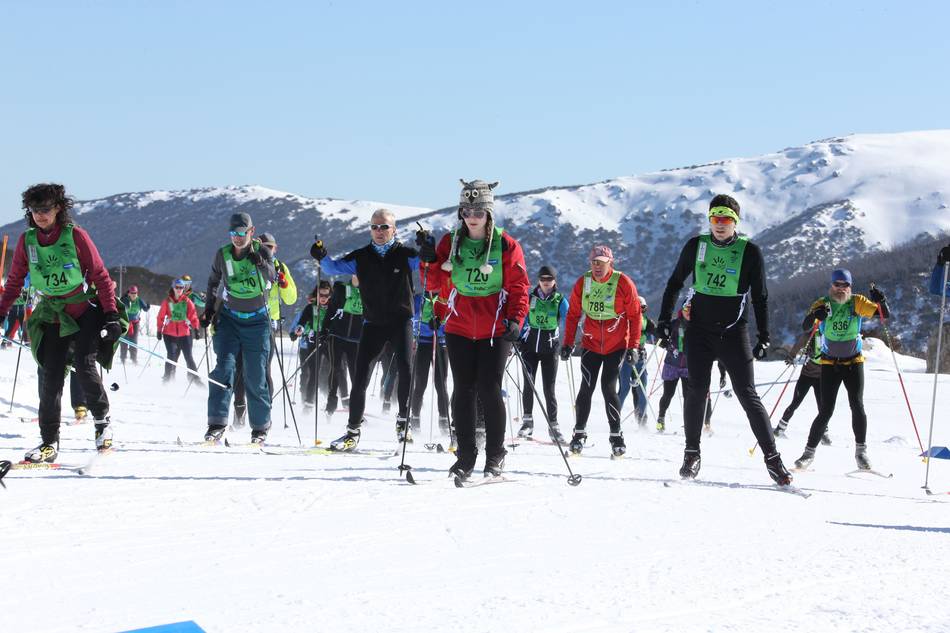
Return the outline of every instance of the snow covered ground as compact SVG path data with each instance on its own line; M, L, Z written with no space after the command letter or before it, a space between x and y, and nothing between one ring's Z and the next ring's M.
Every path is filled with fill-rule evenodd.
M585 631L947 631L950 611L943 587L950 574L950 494L925 495L921 489L925 470L889 353L880 343L868 355L866 402L869 415L869 454L876 468L894 477L845 476L854 469L854 443L844 394L831 424L832 447L820 446L813 472L796 474L796 484L813 495L807 499L772 489L760 455L748 456L754 440L735 398L718 399L711 436L704 438L701 484L679 484L675 475L682 457L681 404L673 402L667 435L625 425L630 459L610 461L602 401L596 395L590 427L594 446L569 462L584 478L579 487L567 486L565 465L553 446L521 443L506 460L511 483L459 490L444 475L454 458L424 451L430 404L424 404L424 432L406 456L421 486L410 486L397 474L398 459L351 455L260 455L247 450L175 445L175 440L199 441L205 428L205 391L193 388L184 397L185 379L163 387L159 364L110 373L121 389L111 394L118 451L95 464L90 474L13 471L0 492L1 567L5 576L0 597L0 618L6 630L107 632L191 619L210 632L263 631ZM38 429L18 417L36 415L35 366L24 353L13 413L0 420L0 457L15 460L38 443ZM923 362L903 357L905 381L925 443L933 376L923 373ZM81 465L92 457L92 426L64 426L60 462ZM810 396L798 411L780 448L788 465L800 454L815 407ZM369 418L360 448L394 448L392 420ZM950 388L944 376L939 395L935 445L950 445ZM0 406L8 410L16 352L0 352ZM950 462L932 460L931 489L950 491ZM285 430L277 407L271 441L288 447L297 444L293 427ZM570 430L569 388L563 364L559 389L564 431ZM340 414L329 425L321 415L320 436L325 442L341 433L346 420ZM757 381L775 380L783 363L757 363ZM313 420L299 420L305 443L313 441ZM782 389L780 384L763 398L770 411ZM247 430L230 434L232 445L247 442ZM378 414L382 404L371 397L368 412Z

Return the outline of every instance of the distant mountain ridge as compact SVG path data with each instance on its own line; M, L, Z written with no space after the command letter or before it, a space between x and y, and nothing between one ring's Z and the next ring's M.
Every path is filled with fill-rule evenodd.
M758 157L729 159L571 187L551 187L496 196L496 222L521 241L532 277L543 262L558 267L563 290L583 271L590 245L601 241L614 249L617 268L631 275L654 309L684 241L705 229L708 202L715 193L732 194L742 205L740 228L764 249L772 296L779 297L786 281L833 269L839 262L864 258L950 233L950 130L891 134L860 134L821 140ZM227 243L227 219L232 212L250 212L259 231L272 231L279 241L279 257L291 264L300 285L312 287L316 272L307 250L315 234L324 239L332 255L345 252L368 242L368 220L374 208L387 207L397 215L401 238L411 242L416 220L439 233L456 226L455 201L438 210L358 200L313 199L256 186L231 187L121 194L76 204L77 221L91 231L108 264L142 266L167 275L192 274L197 287L203 286L215 249ZM794 318L787 311L773 312L772 333L783 338L792 336ZM13 223L0 229L16 237L22 230L22 223ZM459 174L495 179L499 174ZM891 261L897 272L908 262ZM903 332L896 315L893 330Z

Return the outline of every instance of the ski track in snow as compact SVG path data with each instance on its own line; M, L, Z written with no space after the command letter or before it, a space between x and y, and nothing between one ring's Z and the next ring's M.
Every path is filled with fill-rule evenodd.
M939 588L950 573L950 495L923 495L924 468L888 352L876 349L866 372L870 458L891 479L845 477L854 467L849 409L842 393L830 426L833 446L820 446L812 472L796 473L795 485L813 494L807 499L773 491L759 452L748 457L754 440L736 399L720 398L713 419L714 436L703 438L702 481L715 485L662 485L675 478L682 455L681 398L673 399L664 436L626 424L628 459L611 462L602 400L597 389L589 429L595 445L569 464L585 479L571 488L556 447L522 442L507 458L508 485L457 490L446 472L454 457L428 452L429 392L423 406L423 429L405 457L421 486L411 486L397 475L398 458L330 455L261 455L246 447L249 429L228 433L234 448L179 446L174 441L199 442L205 427L206 392L179 382L162 386L160 365L109 374L122 388L111 394L117 451L96 463L89 477L61 471L12 471L0 493L0 530L5 542L0 559L7 576L0 604L5 629L40 631L115 631L192 619L208 631L544 631L548 632L695 631L945 631L950 609ZM18 421L36 408L35 367L23 356L14 412L0 419L0 457L15 460L39 441L36 426ZM925 442L933 377L904 357L904 377ZM61 462L85 465L92 455L92 424L62 427ZM800 453L815 409L810 395L799 409L779 446L788 467ZM394 423L369 418L360 448L394 449ZM273 445L296 446L294 427L284 430L280 405L274 407ZM933 460L930 481L933 491L950 490L950 463ZM343 432L345 416L320 417L320 438L326 443ZM571 409L565 370L560 372L561 428L569 435ZM774 380L784 366L780 363L756 363L757 381ZM305 445L313 441L313 416L296 414ZM950 432L938 410L934 444L950 443ZM0 353L1 372L12 377L15 353ZM0 393L0 412L9 408L10 378ZM937 407L950 405L944 382ZM379 399L369 397L368 412L380 412ZM781 388L763 398L770 411ZM536 436L546 438L545 427L536 422Z

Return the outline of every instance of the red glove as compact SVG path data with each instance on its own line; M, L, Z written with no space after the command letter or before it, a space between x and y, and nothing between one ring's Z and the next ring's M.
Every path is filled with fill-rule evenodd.
M277 274L277 283L280 288L284 289L288 287L288 282L285 276L283 271L279 271Z

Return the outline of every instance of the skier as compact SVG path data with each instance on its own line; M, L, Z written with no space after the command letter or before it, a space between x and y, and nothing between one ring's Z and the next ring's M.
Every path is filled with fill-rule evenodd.
M950 245L944 247L939 251L935 265L932 271L928 287L929 293L940 297L946 292L950 292L950 279L946 288L942 287L944 282L943 281L944 269L946 262L950 261Z
M286 264L276 259L277 243L272 233L263 232L260 239L262 245L270 250L276 271L276 279L268 295L268 311L271 327L271 338L270 351L266 366L266 377L269 396L273 399L274 389L271 369L274 357L278 350L279 343L276 339L276 334L282 330L282 320L280 304L293 305L297 300L297 292L296 285ZM242 356L237 356L236 364L233 405L234 413L233 428L242 428L245 424L247 406L246 401L246 391L243 378L243 363Z
M174 363L178 361L179 356L183 355L188 368L194 371L198 369L194 360L192 339L199 337L199 325L197 312L194 305L185 293L185 283L180 279L176 279L162 303L156 319L156 338L165 342L167 362L165 364L163 382L169 382L175 375L177 367ZM199 381L194 373L188 375L190 381Z
M137 286L131 285L124 296L120 300L125 307L129 322L129 329L124 338L137 345L140 327L141 313L150 311L150 305L139 296ZM137 348L122 341L120 345L120 361L124 364L127 357L131 358L132 364L137 364Z
M428 382L430 367L434 358L433 379L436 395L439 429L445 435L451 437L452 433L448 412L449 402L447 387L448 364L444 327L435 314L434 304L438 299L437 293L427 291L422 294L417 294L415 298L415 315L413 319L414 329L417 334L417 344L415 353L413 386L411 404L410 426L415 431L421 430L421 407Z
M560 359L570 361L579 320L584 316L582 339L581 367L582 377L575 404L576 421L569 448L572 454L580 454L586 444L587 434L586 428L591 406L591 399L599 374L609 427L612 458L625 455L626 447L620 423L620 405L617 387L621 363L625 360L632 363L638 352L642 324L639 300L635 284L629 276L613 268L613 253L607 245L594 245L589 254L590 270L579 277L575 283L571 295Z
M354 378L358 345L363 325L363 306L358 277L353 275L348 283L338 282L334 284L328 307L328 320L324 327L329 335L327 339L327 350L330 366L326 411L329 416L336 412L341 397L344 408L349 405L347 393L347 376L352 385Z
M713 362L718 358L725 365L735 392L763 452L770 477L780 485L789 485L791 477L776 449L768 414L760 400L754 386L753 359L764 360L769 344L767 292L764 262L760 249L746 237L737 235L736 229L740 216L740 204L729 195L720 194L712 197L708 213L710 232L691 238L683 248L665 289L657 329L659 338L669 341L671 337L671 316L680 290L689 276L694 278L687 300L690 310L684 343L688 350L687 363L690 383L685 402L685 425L686 445L680 475L685 478L696 478L700 469L700 444L703 421ZM756 345L751 349L747 334L745 311L747 297L750 293L758 331Z
M821 409L820 390L820 381L821 371L820 367L821 347L820 337L811 335L811 326L808 330L801 334L789 352L789 356L785 363L793 364L804 346L809 343L807 357L797 380L791 403L784 411L779 422L774 429L774 437L787 437L785 432L794 413L807 396L809 389L813 390L817 408ZM823 431L820 442L825 445L830 445L831 441L826 429Z
M271 342L268 308L268 291L276 275L269 249L254 237L254 228L251 217L246 213L234 213L230 219L230 243L217 250L208 280L207 296L209 301L199 323L206 329L214 323L213 345L216 356L216 364L210 375L215 381L230 386L226 388L214 383L209 384L208 407L208 428L204 439L209 442L219 441L226 430L238 356L242 356L252 443L264 443L270 426L271 401L266 378Z
M646 349L647 336L654 336L656 324L646 316L647 306L646 299L641 295L639 299L641 310L641 336L634 365L625 361L621 367L619 381L619 395L620 409L622 410L627 394L633 389L635 412L640 427L645 426L647 419L647 394L643 391L648 379L646 363L647 356Z
M677 318L671 322L671 339L664 341L667 351L661 372L661 378L663 382L663 390L659 403L659 409L656 427L657 431L662 432L666 430L665 419L668 408L675 394L677 383L681 383L684 400L689 388L689 376L687 362L687 352L684 340L686 327L686 320L681 309L677 314ZM705 427L709 428L711 423L712 409L712 404L707 391L704 420ZM720 362L720 385L724 385L724 369Z
M534 430L533 406L535 397L534 392L528 385L535 383L544 394L546 411L550 422L549 435L553 441L564 442L558 424L558 405L555 391L560 344L560 336L569 308L567 299L558 291L556 281L557 271L552 265L543 265L539 269L536 286L529 295L529 311L521 337L520 347L525 365L522 369L525 387L522 391L523 416L522 425L517 435L522 438L531 438ZM541 385L535 381L539 364L541 368Z
M494 189L498 184L478 180L463 182L457 214L458 225L452 232L443 236L436 250L431 242L423 242L420 252L424 261L439 264L431 268L427 289L439 288L445 303L436 306L437 314L445 325L447 352L453 377L452 414L458 443L457 460L449 472L462 480L469 478L474 469L478 452L475 435L476 417L476 397L480 399L485 418L486 435L484 472L486 476L501 476L504 467L505 407L501 392L504 372L511 345L520 339L522 323L529 309L528 295L529 283L520 244L508 233L496 226L494 219Z
M106 370L110 368L118 339L124 334L127 324L119 313L112 282L95 245L86 231L72 223L70 211L74 203L60 184L36 184L22 193L22 204L29 228L18 240L0 303L0 323L4 319L23 287L27 273L41 298L27 323L33 355L44 374L43 391L39 403L39 424L42 443L25 454L25 461L54 463L58 455L61 397L70 345L74 346L74 366L95 421L95 444L100 452L112 447L113 435L110 425L108 396L95 365L97 360ZM95 286L84 290L84 282Z
M185 284L185 292L188 297L193 303L197 311L202 312L204 311L206 305L205 294L204 292L197 293L193 292L192 278L187 273L181 277Z
M884 294L872 285L867 297L852 293L852 275L846 268L832 271L830 292L813 303L802 324L803 329L812 330L816 319L819 323L818 331L821 335L821 350L820 401L819 412L812 424L803 454L794 464L800 469L807 469L814 460L815 451L834 411L839 389L843 382L847 392L852 415L852 427L856 441L855 456L857 467L862 470L871 470L866 445L867 419L863 403L864 369L861 329L863 321L880 313L886 318L890 315Z
M328 258L326 249L322 241L317 238L311 248L311 255L320 262L323 273L331 275L356 275L360 280L364 322L357 350L346 433L330 443L333 450L351 450L358 445L365 406L365 400L372 364L387 341L392 344L399 373L398 398L399 409L396 422L397 440L402 441L408 437L409 361L411 346L411 320L413 308L413 276L418 268L417 251L401 243L396 237L396 220L393 213L385 209L379 209L372 215L370 227L371 237L370 243L337 259Z
M299 351L301 392L304 404L304 411L308 413L315 404L322 358L321 332L325 337L325 324L331 292L329 281L322 280L316 289L307 298L308 304L291 325L290 340L300 338Z
M12 305L9 313L3 322L4 326L4 335L9 341L2 341L3 347L8 347L12 346L11 341L15 339L19 330L22 338L26 342L26 329L25 325L26 309L27 304L32 302L32 296L29 276L28 274L24 282L24 287L19 294Z

